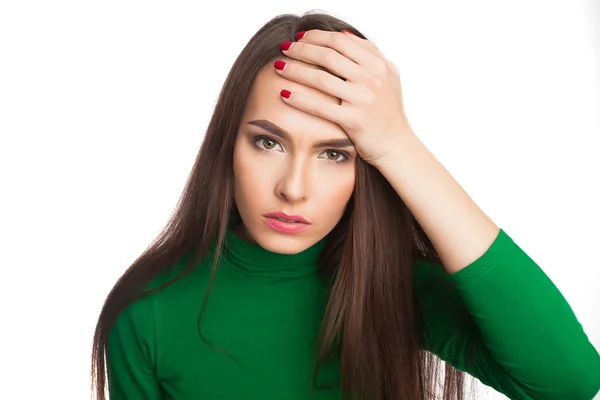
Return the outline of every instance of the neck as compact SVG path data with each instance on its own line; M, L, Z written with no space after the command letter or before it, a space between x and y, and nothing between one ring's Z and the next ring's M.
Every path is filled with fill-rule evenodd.
M224 250L224 256L231 265L236 268L257 276L275 278L296 278L317 273L319 269L319 258L327 240L327 236L298 254L283 254L270 251L263 248L252 238L241 223L238 227L229 226L228 228Z

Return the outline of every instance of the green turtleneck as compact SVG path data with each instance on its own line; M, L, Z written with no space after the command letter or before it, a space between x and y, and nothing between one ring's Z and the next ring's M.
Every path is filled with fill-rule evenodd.
M326 239L297 255L276 254L241 239L229 229L223 256L210 293L201 325L204 342L198 333L198 319L208 284L213 253L207 255L197 269L180 281L127 307L111 329L108 342L108 364L110 399L245 400L340 399L339 388L313 390L310 385L313 371L313 352L327 300L327 291L318 276L318 258ZM439 264L421 263L415 266L415 295L424 319L423 349L431 352L511 398L591 399L600 387L600 359L563 296L539 267L502 230L491 246L477 261L451 276ZM325 385L339 382L339 366L333 361L321 368L316 384ZM153 281L152 288L164 283L179 273L176 267ZM473 359L468 354L472 344L480 344Z

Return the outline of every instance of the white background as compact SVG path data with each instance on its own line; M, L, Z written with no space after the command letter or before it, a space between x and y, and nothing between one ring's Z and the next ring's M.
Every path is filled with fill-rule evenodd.
M92 334L101 305L114 282L157 235L175 206L202 140L218 92L233 61L254 32L275 15L321 9L350 22L371 39L400 68L407 113L417 134L481 207L500 226L543 268L567 298L596 348L600 348L600 219L599 215L600 85L600 8L597 1L386 1L216 2L204 7L198 2L98 1L10 1L0 4L0 260L2 274L0 292L0 397L14 399L89 399L89 371ZM504 399L481 385L478 398Z

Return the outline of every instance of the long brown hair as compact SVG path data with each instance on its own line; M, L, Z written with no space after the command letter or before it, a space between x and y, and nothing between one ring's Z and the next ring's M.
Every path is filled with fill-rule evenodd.
M355 190L340 221L330 234L320 260L322 277L331 285L330 299L323 320L317 353L319 364L335 351L340 356L341 386L344 398L401 399L419 399L435 397L440 359L419 349L418 310L413 293L413 265L417 258L439 262L439 257L431 243L404 203L382 175L366 162L357 159ZM186 255L191 254L190 261L176 280L188 273L216 242L217 249L212 271L214 277L228 225L237 213L233 195L233 150L238 127L254 80L261 68L280 55L279 44L284 41L293 41L296 31L315 29L337 31L347 29L365 39L358 30L343 21L323 13L308 12L301 16L288 14L277 16L265 24L250 40L232 66L221 91L199 152L175 211L162 232L127 270L111 290L102 308L94 335L92 361L92 393L100 400L105 400L106 380L106 353L108 332L119 314L132 302L163 288L174 281L150 291L145 290L157 275L176 264ZM444 399L463 398L463 374L447 364L444 373L443 395Z

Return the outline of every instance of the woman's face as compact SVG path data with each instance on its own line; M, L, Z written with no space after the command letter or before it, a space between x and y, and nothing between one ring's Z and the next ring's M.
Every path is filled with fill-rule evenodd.
M271 62L266 65L258 75L250 95L236 138L233 163L235 182L234 192L236 204L244 224L237 233L240 237L253 242L270 251L285 254L296 254L308 248L326 236L335 226L341 218L354 189L356 152L351 143L344 145L335 145L319 143L335 140L349 141L347 135L339 125L296 109L284 103L279 94L282 89L301 92L309 96L334 104L340 104L340 100L317 90L280 77L274 70ZM282 224L277 220L264 216L275 211L301 216L311 224L307 225L295 223ZM295 233L283 233L286 228L303 231ZM320 67L302 63L307 67L316 69ZM271 130L280 130L279 136Z

